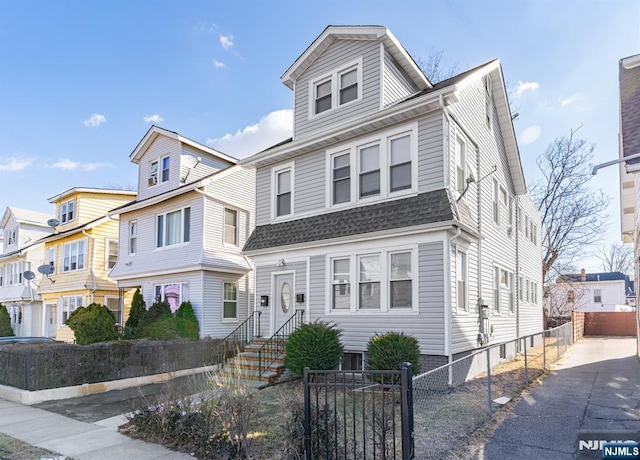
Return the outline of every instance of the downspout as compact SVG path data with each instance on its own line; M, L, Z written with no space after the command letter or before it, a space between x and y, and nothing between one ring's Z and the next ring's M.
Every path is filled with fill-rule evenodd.
M83 228L82 233L91 240L93 241L93 250L92 261L90 269L90 273L92 278L93 285L91 295L91 300L90 304L95 302L95 292L97 289L97 284L94 267L96 258L96 249L95 238L88 234Z
M514 291L516 314L516 337L520 338L520 297L519 293L521 288L520 283L520 243L519 238L518 217L518 210L520 205L518 194L515 197L515 225L513 225L515 236L515 243L516 247L515 256L515 277L514 281L515 285ZM520 341L518 341L518 348L520 345Z

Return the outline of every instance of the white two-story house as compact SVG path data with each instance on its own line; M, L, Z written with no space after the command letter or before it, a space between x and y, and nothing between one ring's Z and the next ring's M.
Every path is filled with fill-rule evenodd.
M261 311L261 331L273 334L300 309L305 321L324 320L338 325L347 354L343 367L361 367L368 340L376 333L399 330L418 338L424 369L433 368L487 344L542 330L540 231L540 216L527 192L500 64L496 59L433 86L392 32L381 26L328 26L280 78L294 93L294 137L241 162L256 169L256 228L244 247L244 253L255 260L256 308Z
M43 314L42 301L37 292L37 288L42 280L43 275L36 270L45 258L44 243L40 239L52 233L54 229L46 223L53 217L39 212L21 209L10 206L6 210L0 223L0 227L4 232L5 237L0 255L0 303L6 307L10 315L12 327L16 336L43 336Z
M252 307L251 279L251 262L240 252L253 228L253 213L255 172L237 165L236 159L168 130L153 125L130 155L131 161L139 167L137 200L112 211L111 216L119 215L119 245L117 262L110 274L130 301L133 290L140 288L147 307L157 300L167 300L174 312L183 301L191 301L199 321L201 336L223 337L236 328L248 315Z

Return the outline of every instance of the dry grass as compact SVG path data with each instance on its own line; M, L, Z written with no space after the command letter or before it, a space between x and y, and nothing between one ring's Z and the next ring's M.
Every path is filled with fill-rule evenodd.
M26 460L49 459L61 459L72 460L68 457L63 457L47 450L31 446L28 444L17 439L1 434L0 435L0 460Z

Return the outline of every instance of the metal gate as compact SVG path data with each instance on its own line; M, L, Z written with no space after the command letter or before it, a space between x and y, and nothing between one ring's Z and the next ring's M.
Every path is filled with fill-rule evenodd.
M306 368L304 372L305 436L305 460L361 460L410 460L414 459L412 373L411 364L404 362L400 370L392 371L317 371Z

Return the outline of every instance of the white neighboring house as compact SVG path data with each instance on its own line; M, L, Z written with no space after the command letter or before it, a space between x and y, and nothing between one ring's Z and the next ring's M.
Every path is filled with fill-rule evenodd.
M544 297L545 307L551 312L551 316L568 316L571 311L594 312L634 311L636 304L634 283L629 276L619 272L588 273L583 269L580 274L566 274L559 277L549 288L549 295Z
M527 191L499 60L491 61L433 86L391 31L381 26L329 26L283 74L281 81L294 92L294 137L240 162L256 169L256 227L243 251L255 261L256 307L261 313L261 331L273 334L302 309L305 321L326 320L343 330L342 338L347 354L342 368L360 368L368 341L376 333L401 330L418 338L423 370L436 367L494 341L499 342L542 331L540 217Z
M52 216L47 214L8 206L4 214L0 226L4 233L4 239L0 256L0 303L6 306L9 312L14 333L18 336L44 336L42 320L42 301L36 291L43 275L35 269L43 263L45 258L44 243L38 240L53 233L54 229L46 223ZM25 274L28 270L36 276L31 281Z
M236 159L168 130L153 125L131 154L129 159L139 167L138 196L136 201L111 211L110 216L120 215L118 259L110 274L122 291L128 291L128 302L134 289L139 287L148 308L157 300L167 300L175 312L182 301L191 301L199 321L201 336L224 337L247 318L252 308L251 277L251 262L241 254L241 249L253 228L253 205L255 198L255 175L253 171L237 165Z

